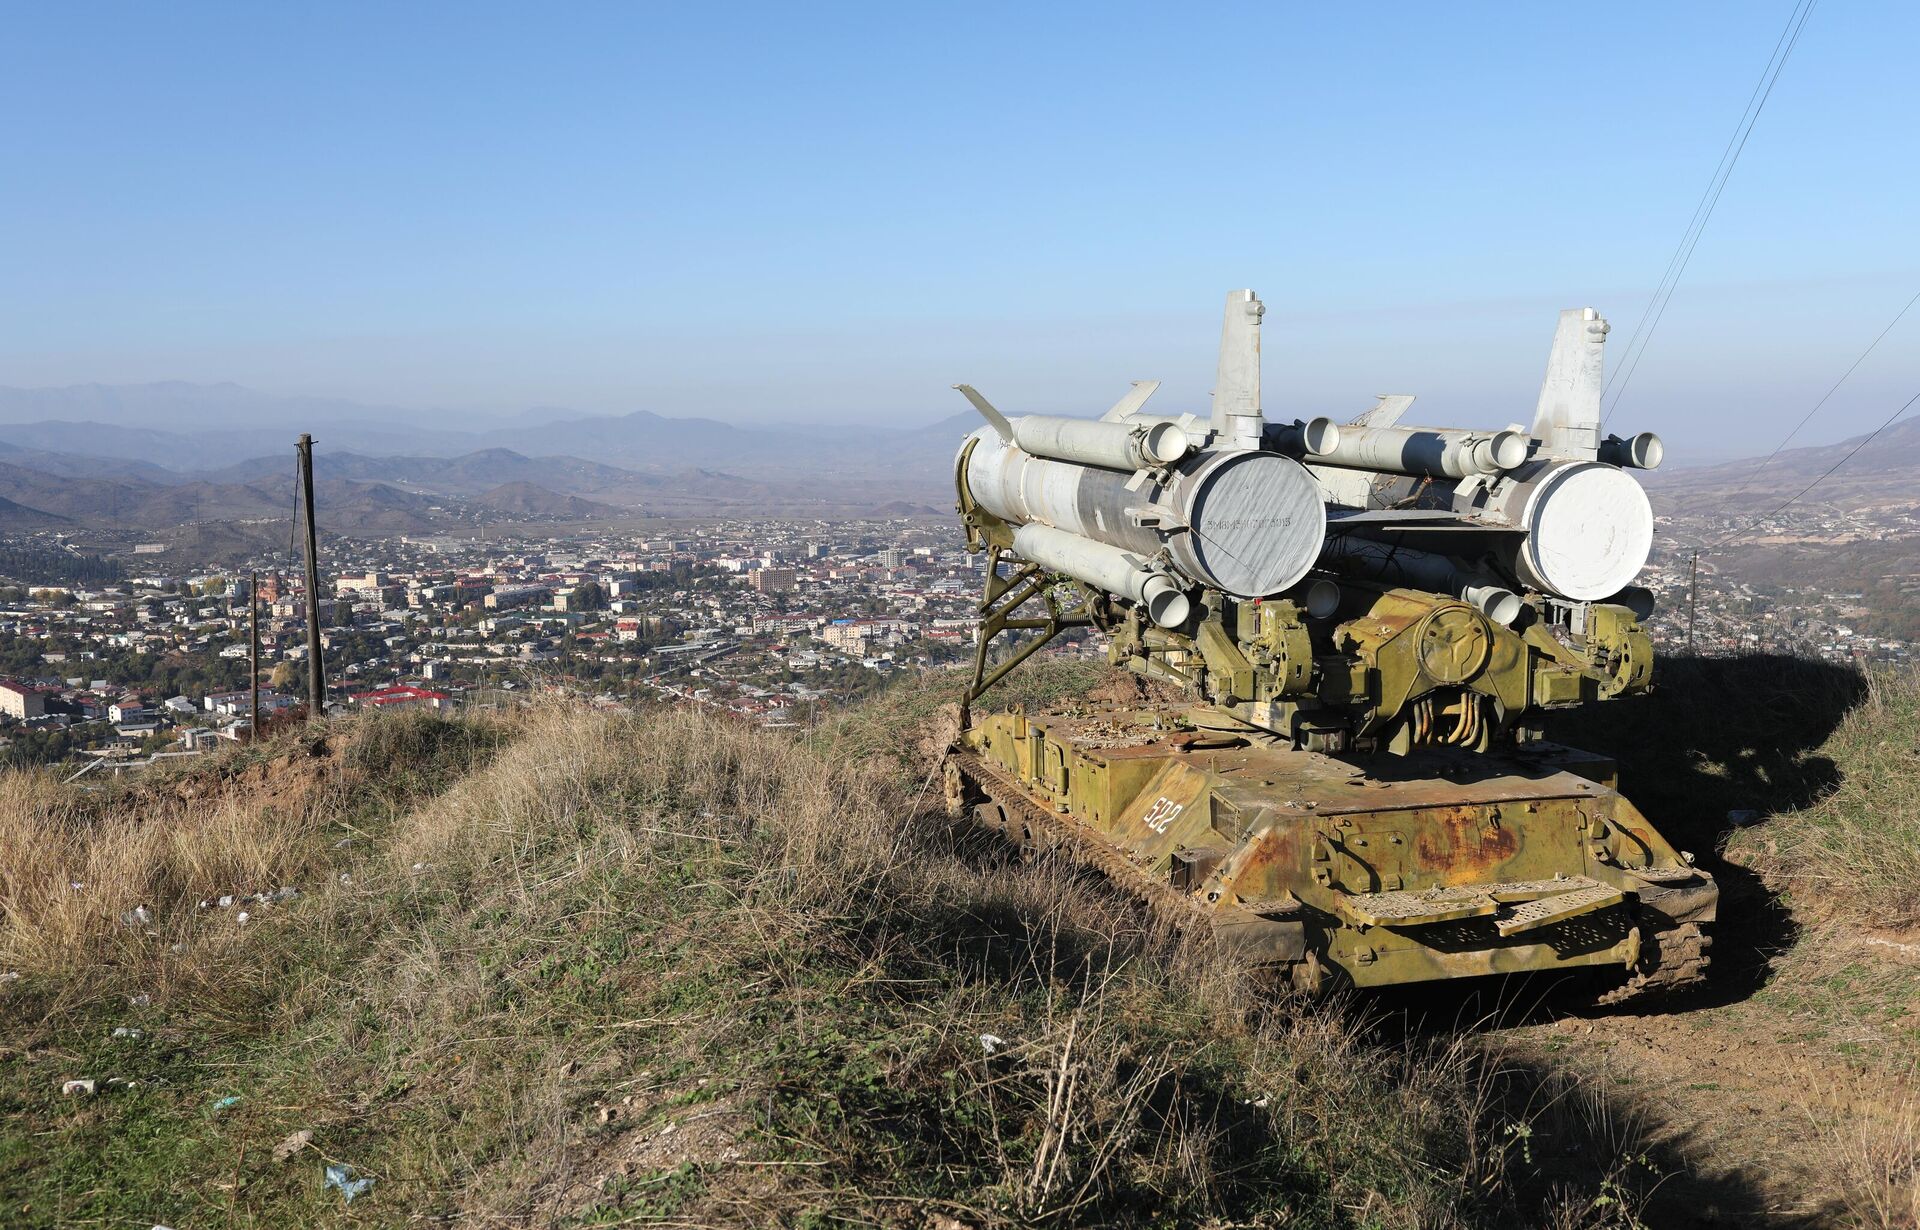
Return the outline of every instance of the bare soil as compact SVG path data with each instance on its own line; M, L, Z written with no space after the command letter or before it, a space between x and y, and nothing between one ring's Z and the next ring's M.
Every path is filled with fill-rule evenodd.
M1920 953L1825 930L1803 935L1795 961L1778 968L1732 942L1707 991L1661 1008L1607 1014L1547 1013L1494 1030L1520 1056L1573 1071L1639 1126L1657 1153L1650 1166L1659 1171L1644 1217L1648 1227L1744 1227L1911 1226L1920 1210L1912 1184L1915 1145L1920 1142L1920 1091L1910 1039L1920 1016ZM1818 951L1818 968L1831 972L1876 963L1872 1011L1835 999L1843 990L1811 985L1809 951ZM1720 926L1723 934L1745 922L1738 911Z

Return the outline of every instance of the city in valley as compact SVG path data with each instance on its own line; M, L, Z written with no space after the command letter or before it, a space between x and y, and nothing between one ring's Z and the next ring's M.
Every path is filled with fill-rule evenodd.
M804 724L875 689L893 672L970 661L984 561L967 553L951 520L925 517L842 521L749 519L664 524L627 532L494 529L485 539L401 536L388 540L333 539L322 552L321 645L329 708L493 706L560 691L603 705L694 702L769 725ZM305 706L308 686L303 574L298 558L272 551L233 567L153 569L138 547L109 560L44 534L13 540L14 575L0 575L0 749L10 764L62 763L79 772L122 771L244 737L250 728L249 576L258 575L260 702L264 721ZM1706 553L1696 566L1692 550L1746 524L1738 515L1664 512L1644 583L1658 599L1650 627L1663 654L1784 651L1861 664L1912 661L1920 631L1912 626L1913 595L1920 587L1920 524L1912 505L1846 510L1816 504L1759 522L1756 537L1775 546L1751 557ZM1835 572L1834 553L1861 542L1902 562L1892 573ZM1818 553L1823 569L1764 571L1788 542ZM1105 659L1103 638L1090 631L1046 651ZM50 562L89 580L48 581Z
M970 653L978 569L944 525L927 521L853 522L743 521L662 529L657 535L471 540L402 538L386 543L339 541L327 550L320 640L329 707L448 708L563 690L607 705L675 701L712 705L773 726L794 724L864 694L895 669L953 662ZM155 753L196 752L215 739L244 739L250 721L250 577L256 576L262 720L306 704L308 644L301 565L278 555L233 568L162 575L141 571L137 555L123 578L58 584L9 583L0 592L0 706L10 760L142 764Z

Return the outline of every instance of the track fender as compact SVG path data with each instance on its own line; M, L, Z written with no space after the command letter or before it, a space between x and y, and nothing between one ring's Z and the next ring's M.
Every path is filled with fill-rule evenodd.
M1304 922L1297 920L1273 919L1237 910L1223 913L1215 922L1215 936L1224 949L1237 957L1259 964L1294 962L1305 959L1307 949L1307 938Z

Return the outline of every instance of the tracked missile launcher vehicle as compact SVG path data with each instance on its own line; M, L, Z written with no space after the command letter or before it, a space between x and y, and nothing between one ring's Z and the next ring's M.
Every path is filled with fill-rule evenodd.
M1652 510L1631 469L1659 464L1657 437L1602 438L1598 416L1605 324L1590 308L1562 312L1533 425L1482 431L1400 426L1411 397L1390 395L1352 421L1267 422L1260 404L1259 301L1247 290L1230 295L1210 416L1144 414L1155 384L1140 382L1101 420L1002 415L972 387L957 386L987 422L961 445L955 479L968 547L986 558L974 670L946 772L948 806L1029 849L1058 849L1094 865L1182 925L1197 925L1303 988L1389 986L1486 975L1585 970L1603 1003L1684 987L1703 978L1717 886L1619 794L1610 761L1546 741L1546 713L1646 691L1653 675L1648 594L1631 586L1651 551ZM1078 629L1098 635L1140 686L1035 711L992 711L983 695L1051 639Z

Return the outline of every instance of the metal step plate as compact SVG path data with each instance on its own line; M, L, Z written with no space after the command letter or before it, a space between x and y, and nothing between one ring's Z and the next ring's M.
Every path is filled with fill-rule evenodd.
M1337 904L1342 913L1357 923L1381 926L1407 926L1494 914L1499 906L1485 891L1488 886L1464 886L1453 888L1439 888L1422 891L1394 891L1340 897Z
M1498 921L1495 927L1501 936L1511 936L1611 906L1623 900L1623 893L1612 886L1590 882L1591 886L1535 900L1516 906L1511 915Z
M1339 910L1351 920L1364 925L1404 927L1493 915L1509 904L1517 907L1497 924L1501 935L1510 935L1611 905L1623 899L1620 891L1583 875L1536 881L1522 881L1347 895L1336 900Z

